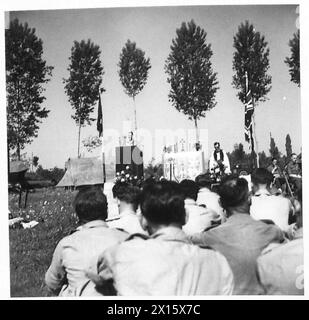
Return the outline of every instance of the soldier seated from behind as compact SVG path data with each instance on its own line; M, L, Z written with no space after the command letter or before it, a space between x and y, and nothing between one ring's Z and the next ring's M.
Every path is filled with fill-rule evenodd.
M58 244L54 252L51 264L45 275L45 282L50 291L61 296L75 296L79 295L79 288L89 280L85 275L85 270L96 269L96 264L99 254L107 248L120 242L128 237L127 233L117 230L108 228L105 220L107 217L107 200L101 189L96 187L81 188L75 199L73 204L76 213L79 219L80 225L73 233L63 238Z
M130 233L128 234L139 233L146 234L144 230L141 227L136 213L138 209L138 204L140 193L140 189L127 183L121 182L117 182L112 189L113 195L117 202L119 213L119 215L107 220L107 223L110 228L116 228L124 231Z
M279 227L284 231L287 231L289 228L289 217L293 212L292 208L292 204L290 200L280 195L272 195L270 191L272 180L273 182L273 175L269 171L264 168L258 168L252 173L251 177L253 188L252 204L250 208L250 216L256 220L271 220Z
M186 179L180 182L180 186L184 195L185 199L185 206L187 217L186 223L183 227L184 232L189 235L200 232L204 231L210 227L214 224L218 224L222 221L220 215L213 210L206 208L203 206L199 206L196 202L199 189L198 185L192 180Z
M256 274L256 260L264 248L273 242L279 243L284 240L283 232L277 227L273 225L269 225L263 222L254 220L249 213L250 211L251 199L247 181L245 179L231 176L226 179L220 186L219 191L221 205L227 211L227 221L219 226L208 231L197 234L191 237L193 242L199 245L208 245L217 250L225 256L233 271L235 282L235 287L234 294L243 295L251 294L255 295L263 293L263 290L259 284Z
M106 295L111 294L110 285L114 286L114 294L125 296L168 295L174 296L179 295L223 295L232 294L234 285L232 272L225 258L219 253L213 250L193 245L181 228L185 222L185 214L184 199L178 183L165 181L146 185L143 189L141 199L141 212L139 216L142 227L147 230L150 236L134 235L122 244L115 246L104 252L99 258L97 274L87 273L92 280L84 291L84 295L93 295L93 291Z

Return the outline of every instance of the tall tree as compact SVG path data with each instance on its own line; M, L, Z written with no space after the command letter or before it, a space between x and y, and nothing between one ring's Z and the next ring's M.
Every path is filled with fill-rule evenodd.
M287 64L289 68L289 73L291 77L291 81L295 83L300 87L300 57L299 53L300 39L300 34L299 29L295 34L294 32L293 38L289 40L289 44L291 52L291 56L286 58L284 61Z
M237 96L243 104L246 102L246 71L248 76L248 85L255 104L266 100L266 96L271 89L271 76L267 72L269 68L269 51L268 44L265 40L265 37L255 30L254 26L247 21L239 26L237 34L234 37L234 41L233 45L235 49L233 56L233 71L235 71L233 77L232 86L238 90Z
M23 24L19 23L18 18L10 23L10 27L5 32L6 76L7 108L7 130L8 146L9 150L15 150L19 161L21 157L21 150L28 144L32 142L34 138L38 136L39 124L48 116L49 110L41 106L46 98L43 95L44 89L43 85L49 82L53 67L47 66L46 61L42 58L43 54L43 41L36 36L34 28L29 28L27 23Z
M292 148L291 139L289 134L287 134L286 139L285 145L286 151L286 155L288 159L289 159L291 155L293 152L292 153Z
M118 73L126 94L133 99L134 107L135 134L136 136L137 128L137 120L135 98L143 89L147 81L148 76L148 72L151 67L150 60L149 58L145 58L145 52L140 49L136 47L136 43L129 40L128 39L120 55L120 60L118 64L119 69Z
M252 99L253 112L252 110L249 122L251 121L254 129L254 109L258 103L266 100L266 96L271 89L271 76L267 73L269 68L269 48L264 36L255 30L254 26L247 21L239 26L238 31L234 37L234 41L233 45L235 49L233 56L233 70L234 72L232 84L238 91L237 95L241 102L244 104L248 103L248 96L249 92ZM258 158L258 149L255 153ZM257 166L259 162L257 158L256 162ZM257 145L257 141L255 139L255 146ZM255 132L253 132L253 139L255 135Z
M101 51L98 45L95 45L89 38L87 42L83 40L81 42L75 41L71 50L70 63L67 69L70 74L67 79L63 79L63 83L65 84L65 91L68 96L73 109L75 110L75 114L71 116L75 121L78 127L78 157L80 157L80 141L81 127L83 127L87 124L90 125L95 119L90 117L90 116L94 109L94 105L99 98L99 90L102 83L102 77L104 73L100 58Z
M273 138L270 133L270 147L269 152L271 156L271 157L276 158L279 160L280 156L280 153L277 146L276 145L274 138Z
M171 51L166 61L165 67L165 71L168 75L167 81L172 86L169 95L169 100L176 109L188 116L189 120L193 120L196 131L196 143L199 144L198 126L197 121L201 118L206 116L206 112L216 106L215 95L218 88L217 74L213 70L211 60L213 53L211 48L211 44L206 44L206 38L207 34L201 27L197 26L193 20L188 23L183 22L180 28L176 30L177 37L172 40Z

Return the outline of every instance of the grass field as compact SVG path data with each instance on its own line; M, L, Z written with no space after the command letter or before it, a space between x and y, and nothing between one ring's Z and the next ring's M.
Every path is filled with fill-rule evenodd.
M60 188L46 188L42 189L38 189L33 193L29 193L27 207L24 209L18 209L18 196L13 194L9 194L9 208L14 218L20 216L28 220L34 220L40 223L32 229L10 229L10 270L11 292L11 297L45 297L50 295L44 285L44 275L51 261L53 252L59 240L70 233L70 231L76 227L77 221L72 207L72 203L75 193L71 191L67 191Z

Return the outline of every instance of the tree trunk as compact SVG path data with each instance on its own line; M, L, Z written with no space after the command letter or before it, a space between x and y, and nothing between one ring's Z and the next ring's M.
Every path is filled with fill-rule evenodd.
M137 145L137 114L136 109L135 96L133 96L134 108L134 114L135 130L135 143L133 144Z
M10 152L9 143L7 140L7 159L8 169L8 173L10 173Z
M198 129L197 120L198 119L194 118L194 121L196 133L196 144L200 143L199 142L199 133Z
M256 157L255 159L256 163L256 168L259 168L259 159L258 148L258 144L256 136L256 131L255 114L255 102L253 98L252 97L253 105L253 113L252 117L253 117L252 121L253 129L253 135L255 147L255 151Z
M21 160L20 151L20 145L18 141L17 144L17 159L20 160Z
M18 86L17 95L17 102L18 118L18 125L17 142L17 158L20 162L20 146L19 137L21 129L20 128L20 121L21 123L20 114L20 110L19 93L19 88Z
M79 111L78 109L79 113L79 117L78 132L78 158L80 158L80 141L81 125L81 118L80 111L82 106L82 102L80 98Z
M79 122L78 137L78 158L80 158L80 140L81 126L81 118L79 118Z

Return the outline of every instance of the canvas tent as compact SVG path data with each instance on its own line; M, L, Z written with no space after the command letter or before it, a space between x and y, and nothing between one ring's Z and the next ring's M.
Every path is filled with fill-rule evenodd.
M26 172L29 168L27 164L23 161L17 160L15 161L10 161L9 166L9 172L12 173Z
M66 163L66 171L63 177L56 186L59 187L65 187L72 186L76 187L84 185L88 185L103 184L105 181L105 177L103 165L101 157L95 157L91 158L77 158L69 159Z

